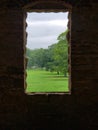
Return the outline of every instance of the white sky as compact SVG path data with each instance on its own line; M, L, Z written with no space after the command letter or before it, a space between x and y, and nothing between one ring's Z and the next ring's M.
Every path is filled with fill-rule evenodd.
M47 48L48 46L57 42L57 38L60 33L64 32L67 28L68 19L67 17L68 13L28 13L27 22L28 25L27 30L28 34L27 41L27 47L31 49L40 48Z

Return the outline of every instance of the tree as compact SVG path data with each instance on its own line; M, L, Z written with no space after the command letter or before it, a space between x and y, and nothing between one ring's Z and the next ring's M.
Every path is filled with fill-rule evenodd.
M57 40L58 40L57 44L55 44L54 53L53 58L54 56L55 69L59 75L59 72L62 72L66 77L66 75L68 71L68 43L66 37L67 31L66 31L62 33L58 36Z
M42 68L44 67L47 69L45 70L53 71L57 71L57 74L61 73L60 72L64 74L66 77L66 75L68 71L68 43L66 37L67 31L66 31L62 33L57 37L58 42L48 47L48 49L43 49L43 48L31 50L32 49L27 49L27 56L29 60L28 61L28 68L31 68L35 66L38 67Z
M31 59L32 51L32 50L28 48L27 47L26 54L28 60L27 67L27 68L31 68L33 63L32 62L32 57Z

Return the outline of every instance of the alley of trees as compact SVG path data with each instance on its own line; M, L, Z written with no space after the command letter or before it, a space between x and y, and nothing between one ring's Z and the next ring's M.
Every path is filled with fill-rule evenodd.
M57 43L55 43L49 46L48 47L47 49L41 48L32 50L32 49L27 48L27 53L26 53L28 60L27 70L28 69L38 69L38 68L47 70L48 71L52 71L50 72L54 71L58 73L57 74L61 73L65 74L63 75L66 76L68 72L68 43L66 38L67 30L66 31L60 34L57 38Z

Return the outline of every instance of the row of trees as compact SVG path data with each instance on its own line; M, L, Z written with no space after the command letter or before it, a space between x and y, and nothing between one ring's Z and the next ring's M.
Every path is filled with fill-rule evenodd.
M36 49L32 50L27 48L27 52L28 64L27 68L31 69L31 68L35 69L33 68L43 68L47 70L48 71L56 71L58 75L61 71L66 77L66 75L68 71L68 43L66 37L67 31L66 31L62 33L58 36L57 40L59 41L57 43L53 44L46 49L40 48L41 49Z

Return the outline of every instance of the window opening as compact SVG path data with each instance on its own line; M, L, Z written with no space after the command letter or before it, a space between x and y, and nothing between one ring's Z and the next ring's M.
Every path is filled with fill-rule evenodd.
M68 42L66 36L68 31L67 27L68 19L68 11L67 13L63 12L55 13L37 13L33 12L35 13L28 13L27 22L28 25L27 30L28 35L27 40L27 46L26 55L28 60L27 67L27 76L26 80L27 84L26 93L32 92L35 93L65 93L69 92L69 87L68 80L69 82L68 63Z

